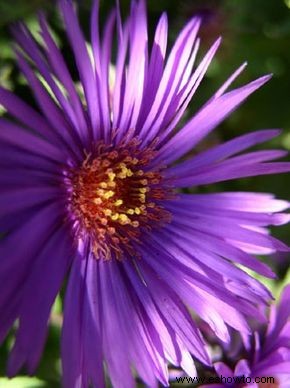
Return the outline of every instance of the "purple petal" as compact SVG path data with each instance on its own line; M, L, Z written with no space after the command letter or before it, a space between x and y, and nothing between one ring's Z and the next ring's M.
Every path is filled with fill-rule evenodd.
M129 61L125 86L123 106L119 126L120 130L118 131L117 138L119 141L126 133L131 128L135 128L139 115L142 102L144 88L145 76L147 71L148 53L147 42L148 44L147 24L145 4L144 0L142 0L137 3L132 2L132 6L129 29L130 44Z
M57 135L51 128L46 120L36 111L15 95L9 91L4 89L5 88L0 87L0 102L10 114L26 126L32 129L37 133L51 142L58 143L59 139Z
M270 349L275 346L275 342L279 336L279 335L283 328L290 319L290 284L284 288L278 307L272 307L272 313L270 317L270 322L266 340L266 349Z
M39 23L40 21L41 31L42 37L47 49L47 59L51 66L54 72L60 81L64 86L67 92L77 118L79 127L84 133L87 129L87 124L84 116L84 112L81 103L70 74L66 64L61 54L48 29L47 23L44 16L40 15Z
M125 24L123 32L120 19L119 8L117 8L118 35L118 45L119 47L117 55L116 64L116 77L113 89L112 96L113 125L112 123L113 129L119 128L119 124L121 115L123 108L124 95L125 91L126 73L126 67L125 65L128 46L129 34L129 28L128 23Z
M247 62L244 62L226 81L218 90L213 96L212 98L214 99L219 97L224 94L224 93L235 80L242 72L245 68L247 66Z
M13 29L14 36L20 46L30 57L34 61L37 68L51 90L67 118L71 123L76 132L79 133L78 122L73 108L67 100L60 88L55 81L52 76L45 60L43 56L40 52L36 43L32 35L28 29L23 25L21 24ZM80 143L82 138L78 138Z
M236 108L251 94L269 80L270 76L264 76L244 86L227 93L217 98L210 103L206 104L177 134L162 147L156 161L168 164L178 159L189 151L199 142L222 121Z
M34 373L41 355L45 341L47 330L48 319L52 305L56 296L60 290L65 275L69 267L72 256L72 244L70 236L70 232L61 228L54 235L50 237L39 256L36 259L31 271L24 284L21 288L22 300L19 316L19 328L17 332L16 340L9 359L8 366L8 375L15 375L22 365L26 364L27 369L30 374ZM37 293L34 292L37 288Z
M185 233L183 230L179 235L174 227L170 227L167 236L163 232L160 236L167 246L166 250L170 250L179 262L183 263L194 270L196 264L215 281L219 282L224 280L220 276L220 274L227 279L227 287L229 287L231 283L234 283L234 288L233 292L240 296L242 296L252 302L260 302L264 303L268 301L271 295L264 286L244 272L237 268L231 263L209 250L206 242L203 242L202 237L198 238L190 233Z
M233 371L225 364L221 362L218 362L214 364L215 369L218 375L221 375L225 377L233 377L234 375Z
M234 372L235 376L242 376L249 377L251 374L251 370L247 360L243 359L237 363L237 364Z
M129 366L132 363L145 382L155 385L156 377L160 380L162 384L167 385L168 379L168 374L166 362L163 353L163 349L158 335L152 324L136 299L131 289L125 279L122 269L116 262L99 262L99 266L101 285L100 290L102 297L102 311L103 343L104 355L112 383L121 387L134 386L134 383ZM124 346L126 346L127 351L124 355ZM142 354L137 350L141 348L143 349ZM122 365L120 369L120 361Z
M260 163L259 160L255 161L255 156L252 161L251 158L247 159L249 155L243 155L246 159L242 160L241 157L232 158L233 160L230 159L225 162L222 162L212 166L196 171L196 174L185 178L177 178L174 184L178 187L184 187L202 185L224 181L241 178L263 175L266 175L289 172L290 170L290 162L264 163ZM262 151L263 159L266 152L266 161L269 156L271 160L273 158L273 154L266 151ZM284 156L284 151L277 153L275 152L274 158ZM259 159L260 153L257 152L258 155L256 159Z
M144 94L141 108L140 113L136 127L139 128L144 122L149 112L156 95L163 73L164 63L166 52L167 45L168 23L167 15L163 13L158 23L155 34L154 39L153 46L150 58L148 70L146 76Z
M109 70L111 55L113 36L113 31L115 24L116 15L114 11L111 12L105 24L103 41L100 43L99 24L99 1L95 0L94 3L91 16L91 38L93 53L96 76L96 82L99 104L100 102L100 119L102 123L102 130L104 131L103 136L107 141L109 137L111 128L110 119L110 102L109 79Z
M62 348L63 382L65 388L88 385L90 380L94 385L104 386L103 361L101 342L99 311L98 284L98 276L94 259L79 256L74 261L66 293L63 330L62 335ZM86 247L81 254L87 256Z
M58 199L62 194L59 188L53 187L34 187L32 188L24 188L20 191L19 189L11 190L4 190L0 192L0 218L7 214L11 213L15 213L31 207L42 205L45 203L54 201Z
M168 323L172 328L174 333L176 333L188 350L198 358L205 364L210 364L209 358L205 350L203 342L199 332L195 327L187 311L178 298L167 285L160 280L156 278L155 274L147 268L146 269L143 274L150 291L150 293L157 307L166 319Z
M170 54L161 79L159 87L156 94L154 102L140 131L140 135L145 135L148 133L148 129L154 133L160 126L174 95L177 94L182 81L183 75L192 52L192 48L196 38L200 23L199 18L195 18L187 24L180 34Z
M221 144L210 149L202 152L186 161L178 164L179 165L169 168L166 172L166 176L171 178L176 177L181 178L188 175L193 171L199 168L208 166L214 163L218 162L255 145L260 144L277 136L282 132L279 130L262 130L247 134Z
M14 146L19 147L24 150L31 153L45 157L57 162L64 162L64 156L60 149L49 143L43 139L11 122L2 118L0 120L0 141L5 142Z
M60 212L59 205L53 204L39 209L37 213L32 212L26 217L25 222L18 224L16 229L10 232L10 234L2 240L0 248L1 263L0 272L0 281L2 288L0 299L0 305L1 321L4 325L6 320L5 315L10 313L10 318L6 321L12 324L15 318L15 311L18 311L20 296L22 296L22 287L29 274L31 269L43 246L55 228L55 224L59 221ZM1 322L0 341L1 341L3 332ZM15 246L21 246L21 250L15 250Z
M53 203L41 208L36 212L31 212L25 223L21 225L2 240L0 248L1 259L0 276L2 276L8 270L12 270L17 267L20 270L13 273L17 277L22 269L28 270L26 260L33 260L42 245L43 241L47 239L55 222L59 221L59 218L63 218L63 203L59 202L60 203ZM16 245L22 245L21 251L11 248ZM4 296L5 292L0 295L0 301L5 300ZM12 277L8 280L10 285L12 284ZM33 233L28 233L28 231L33 231Z
M271 277L275 276L273 272L264 263L260 262L255 258L251 256L239 249L231 245L219 237L206 233L202 233L198 231L190 231L192 238L195 238L200 244L204 244L209 251L222 256L225 258L230 259L247 267L263 275L264 276Z
M74 156L78 157L81 150L81 146L79 141L77 140L75 131L72 131L71 126L69 126L64 118L62 113L58 106L54 102L51 97L45 89L28 64L24 57L20 52L16 50L17 57L19 66L21 70L25 76L35 96L36 101L40 108L47 121L52 127L57 134L64 147L72 152Z
M212 223L208 220L204 219L184 219L179 224L181 228L190 228L195 231L202 231L202 232L214 235L223 239L226 241L235 241L244 243L248 243L250 241L252 245L259 246L263 248L269 248L275 250L288 251L288 247L280 241L271 236L263 234L242 226L232 224L231 226L221 223L218 228L213 231L212 227Z
M164 132L163 130L159 135L160 137L160 142L163 142L176 126L180 120L192 98L201 83L206 72L211 63L213 58L221 43L221 39L218 39L212 46L206 54L189 80L178 94L176 99L177 103L175 107L173 102L172 104L175 108L174 117L170 116L169 125ZM199 47L199 41L197 41L195 49L197 51ZM196 54L195 50L193 55Z
M0 139L1 146L2 144L0 159L0 169L5 173L9 173L14 176L15 180L15 184L18 180L19 176L16 171L22 170L22 174L25 174L27 178L27 183L34 174L53 177L56 180L62 176L62 170L58 164L56 164L54 160L46 158L42 155L29 152L15 146L12 142L8 145L6 141L2 143ZM7 186L4 188L7 189Z
M60 0L60 6L68 35L74 55L77 66L87 102L91 124L94 132L95 140L100 139L100 107L99 100L96 88L96 78L86 46L84 37L81 30L71 1L65 0Z
M212 209L234 210L258 213L272 213L284 210L290 208L290 202L282 200L277 200L272 194L266 193L242 192L225 192L221 193L201 194L181 195L182 202L186 201L186 206L190 206L190 202L195 206L200 206Z
M133 288L149 319L153 324L161 339L165 352L169 357L172 363L177 366L180 364L181 358L181 353L179 348L176 342L174 333L171 329L170 322L166 322L158 310L150 294L148 289L140 279L134 268L126 262L124 264L126 272L129 278Z
M167 202L167 209L177 216L185 216L190 213L191 216L197 219L201 218L210 219L214 222L228 223L252 226L258 226L279 225L288 222L289 215L281 213L276 214L266 213L257 213L248 211L236 210L229 210L222 205L222 202L220 207L211 207L211 204L206 205L196 200L194 195L182 195L178 198ZM186 209L180 205L186 203ZM205 194L205 199L208 197Z
M127 282L125 282L124 273L120 272L117 266L113 263L110 267L112 287L114 293L114 297L118 300L118 304L115 308L119 318L128 323L123 328L124 338L127 338L127 345L128 353L138 373L147 385L156 385L156 377L162 382L162 384L167 385L168 379L168 372L164 355L162 343L160 341L157 331L148 318L146 313L144 314L141 306L138 300L134 298L131 287L126 287ZM142 355L137 349L143 348Z
M225 314L225 310L229 311L231 305L235 303L233 300L234 296L227 295L227 290L223 287L222 293L218 289L221 285L211 283L209 287L208 279L204 276L183 266L175 260L164 251L161 256L161 252L155 245L154 251L148 252L146 248L142 247L144 259L173 290L179 295L181 299L197 312L200 316L208 322L214 325L214 329L218 334L222 336L223 340L228 340L227 334L221 332L222 324L223 320L218 319L218 313L215 314L214 309L217 309L223 318L229 321L231 325L238 326L240 330L247 331L246 323L240 314L233 308L230 314ZM241 312L244 308L248 313L252 310L243 303L239 303ZM173 260L175 269L173 271ZM200 301L197 303L193 302L196 300ZM209 309L211 309L211 314L209 314ZM144 266L143 261L140 265ZM204 304L202 301L204 298ZM253 309L253 315L255 309Z

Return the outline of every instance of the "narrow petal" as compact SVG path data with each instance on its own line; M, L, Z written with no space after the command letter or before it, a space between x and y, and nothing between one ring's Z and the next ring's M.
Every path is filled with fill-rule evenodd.
M34 62L39 72L47 84L61 108L63 112L74 129L76 134L79 134L80 129L78 126L78 121L75 115L75 112L73 108L66 98L63 92L55 81L52 76L49 68L44 57L40 52L36 43L32 35L25 25L21 24L13 29L14 36L21 48L21 49L25 51ZM83 140L78 136L79 142Z
M270 318L270 322L267 335L266 343L265 348L270 349L274 346L277 339L283 328L289 320L290 316L290 284L284 288L279 305L276 307L273 306L272 311Z
M165 353L170 359L170 361L176 365L179 365L181 357L181 353L179 348L175 340L175 336L173 332L169 329L170 322L166 323L166 322L158 310L149 292L148 287L146 287L144 283L140 281L140 278L133 267L125 262L125 269L133 288L148 317L156 329L162 341L164 347Z
M143 273L144 274L144 278L151 291L150 292L154 301L155 301L156 305L180 339L184 345L191 353L205 364L210 364L209 357L205 350L205 346L199 332L193 323L187 311L176 295L173 292L166 284L156 278L155 274L147 268Z
M176 103L172 102L172 104L174 107L174 117L171 116L166 125L166 130L159 131L160 143L163 143L176 127L183 115L185 111L192 99L193 95L194 95L203 79L206 72L211 63L213 58L221 43L221 39L219 37L214 43L208 51L198 66L189 80L183 87L180 91L176 97ZM193 55L196 54L199 47L199 41L197 41L195 46Z
M221 362L218 362L214 364L215 369L218 374L227 377L233 377L233 371L225 364Z
M100 106L96 86L96 79L95 75L82 32L81 30L75 13L71 1L67 0L61 0L60 5L67 32L75 58L86 99L90 116L90 119L94 134L96 140L100 139Z
M100 119L102 123L101 129L105 140L109 140L110 130L110 102L109 79L109 70L111 55L113 35L113 31L115 24L116 15L114 11L110 13L105 25L103 38L101 43L99 28L99 1L95 0L93 6L91 17L91 40L93 53L96 78L96 83L98 98L100 105Z
M57 144L59 142L59 138L55 132L51 128L46 120L40 114L11 92L1 87L0 88L0 102L8 112L10 114L26 126L32 129L41 136L52 142Z
M130 366L130 361L128 352L123 351L128 348L128 338L126 334L126 323L123 319L122 313L120 316L119 299L115 294L115 290L112 283L109 267L115 263L99 262L99 280L100 278L99 294L101 298L102 332L104 358L105 358L109 376L113 385L119 388L134 387L134 380L131 373Z
M0 343L19 314L22 298L22 287L29 275L34 262L34 258L41 252L42 247L45 243L55 227L55 223L59 221L60 211L59 205L51 204L51 205L38 209L38 212L30 212L23 217L19 213L19 216L13 218L17 221L14 225L15 229L2 239L0 250L1 261L0 274L0 281L2 288L0 299L0 313L1 317L0 334ZM9 222L2 228L6 233L9 229ZM21 250L15 250L15 246L21 246Z
M9 296L21 290L21 285L30 272L30 269L33 265L34 260L39 254L43 245L47 240L53 231L56 225L63 216L63 203L55 202L41 208L36 212L31 213L29 217L6 237L1 241L0 252L1 259L0 276L1 284L3 288L0 297L0 307L4 304L9 303ZM21 246L21 250L15 250L14 246Z
M63 383L65 388L86 386L92 383L96 386L105 387L103 368L103 358L101 341L99 307L100 299L98 296L98 274L94 260L87 256L87 247L82 247L80 254L74 261L66 294L64 316L64 321L62 335L62 354L63 376Z
M208 166L214 163L218 162L258 144L262 143L271 139L279 135L282 131L273 129L274 130L268 129L270 130L257 131L238 137L234 139L221 144L210 149L202 152L186 161L178 164L179 165L169 168L166 172L166 177L176 177L181 178L189 174L196 169Z
M224 94L224 93L235 80L243 71L246 67L247 66L247 62L244 62L226 81L218 90L213 96L212 99L217 98Z
M160 121L164 117L167 110L174 95L178 91L186 66L191 54L193 45L196 38L200 23L200 19L196 18L187 24L180 34L174 46L173 47L166 64L154 102L145 122L140 132L140 136L146 134L150 128L157 125L156 123Z
M9 172L14 179L16 184L18 183L19 171L27 177L27 184L29 180L34 174L39 176L40 175L53 177L56 179L62 177L62 171L60 171L59 164L52 159L48 158L44 158L40 153L36 154L17 147L12 142L7 143L6 141L0 142L2 146L0 158L0 168L4 175ZM5 189L9 188L6 185Z
M264 76L244 86L227 93L214 100L210 103L205 105L177 134L162 147L157 158L158 161L167 164L179 159L180 157L184 155L206 136L211 131L221 122L251 94L269 80L270 76Z
M223 238L226 242L228 240L232 240L239 241L245 243L251 242L251 244L271 249L284 251L288 251L288 247L284 244L278 240L271 236L266 235L262 233L257 232L241 226L232 224L232 228L228 226L230 225L220 224L219 227L213 230L212 227L212 222L208 221L209 220L193 219L188 218L181 221L183 222L175 222L182 228L190 228L194 230L200 231Z
M147 71L148 61L148 50L147 46L148 42L147 23L145 4L144 0L142 0L138 3L132 2L131 14L129 27L130 49L129 54L130 54L125 85L123 106L119 124L119 130L117 136L118 141L125 136L129 129L135 128L139 115L143 97L145 77Z
M208 281L206 277L199 274L180 264L174 266L175 270L173 272L172 263L173 258L164 252L162 254L157 246L154 251L149 253L146 249L142 251L147 262L164 280L168 284L173 288L184 302L185 302L205 320L214 324L214 329L218 335L220 335L223 340L228 341L229 339L226 327L222 325L224 319L228 318L229 324L239 328L237 329L247 332L248 330L245 320L235 309L229 314L225 314L225 310L231 308L228 306L233 304L233 294L230 298L225 288L223 288L223 297L218 289L219 285L211 283L210 287L207 286ZM250 307L240 303L240 311L244 310L250 313ZM214 315L214 311L217 307L223 320L218 319L218 314ZM252 314L256 315L256 310L252 308ZM160 263L160 257L165 258ZM199 303L195 303L194 300L199 300ZM205 304L201 302L204 297ZM213 312L210 315L209 309ZM235 315L234 319L231 318ZM223 332L221 330L223 326Z
M260 283L246 273L235 267L232 263L225 260L219 255L215 254L207 248L207 244L202 242L202 238L198 238L190 233L186 233L183 231L179 234L173 225L162 234L162 239L166 245L166 250L170 251L177 259L178 261L195 270L197 266L215 282L223 282L223 279L226 279L225 284L226 288L230 287L231 283L234 284L232 292L254 303L266 303L271 297L271 295L267 289Z
M26 151L34 154L43 156L53 160L57 162L64 162L64 157L63 153L56 147L43 139L13 123L5 119L1 118L0 121L0 141L5 142L14 146L19 147Z
M56 131L59 138L62 142L65 148L73 153L73 155L78 157L81 149L79 143L76 139L75 133L67 123L63 116L62 112L52 99L39 80L31 68L28 64L24 57L20 52L16 50L17 57L19 66L21 70L25 76L35 96L36 101L40 108L47 121L53 128Z
M141 371L140 375L148 385L151 381L155 386L157 377L166 386L168 383L168 372L163 350L162 344L158 338L157 331L147 318L147 314L144 314L138 301L131 294L131 287L126 287L127 283L125 279L124 275L116 265L110 266L111 278L114 292L119 304L118 311L119 317L123 319L126 324L123 332L127 339L128 353L134 364L137 371ZM141 348L143 349L142 355L136 350Z
M0 220L4 215L11 214L16 214L16 213L31 207L42 205L45 203L51 202L57 200L62 194L59 188L53 187L34 187L32 188L24 188L20 191L19 189L1 191L0 196Z
M145 86L142 104L138 120L136 127L139 128L144 122L152 105L162 77L167 45L168 23L167 15L163 13L158 23L155 33L153 45L148 68L148 71L146 75Z
M179 195L183 203L185 202L187 207L191 204L195 207L201 206L215 210L221 209L226 210L233 210L257 213L272 213L285 210L290 207L290 202L276 199L273 194L266 193L244 192L222 192L220 193L197 194L185 195Z
M261 162L251 164L245 163L246 164L234 163L230 163L229 159L229 163L223 164L221 163L217 165L207 169L207 171L199 171L196 175L192 176L186 178L176 179L176 187L186 187L190 186L203 185L236 179L241 178L282 173L290 172L290 162L263 163L259 163Z
M60 52L49 31L47 23L43 14L41 14L39 21L41 28L41 34L47 50L47 58L54 72L67 91L70 101L73 107L75 113L77 117L78 123L79 128L85 133L87 129L87 125L84 114L84 111L77 93L72 79L66 64Z
M40 358L44 345L47 332L49 315L51 308L56 296L60 289L66 273L69 267L73 255L72 244L69 231L62 228L54 233L45 244L41 252L35 261L29 275L26 279L24 284L21 288L22 298L21 308L19 314L19 325L14 346L10 355L8 366L8 375L15 375L20 368L25 364L30 375L34 373ZM55 250L56 245L59 248ZM37 293L34 292L37 288Z

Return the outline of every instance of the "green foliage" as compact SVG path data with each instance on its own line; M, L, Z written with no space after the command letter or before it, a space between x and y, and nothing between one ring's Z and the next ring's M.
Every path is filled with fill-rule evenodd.
M11 1L1 0L0 3L0 27L2 26L20 19L22 19L34 14L41 8L47 8L51 6L52 1L40 0L31 0L27 1L19 0L15 0Z
M0 386L2 386L6 388L45 388L50 386L45 382L35 377L17 377L12 379L4 378L0 378Z

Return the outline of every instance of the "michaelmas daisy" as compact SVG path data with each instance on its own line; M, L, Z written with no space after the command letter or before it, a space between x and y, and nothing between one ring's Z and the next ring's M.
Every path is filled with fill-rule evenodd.
M71 0L60 0L59 4L82 88L81 94L64 59L51 34L44 16L39 19L42 46L38 45L24 24L12 28L18 45L16 51L19 65L35 98L38 108L32 108L8 90L0 88L0 102L8 112L0 121L0 231L3 235L0 248L0 342L4 339L14 323L18 322L16 339L8 361L7 374L12 377L23 367L32 375L36 369L45 343L50 309L67 276L62 343L63 383L65 387L103 387L107 375L114 387L133 387L137 375L147 386L168 385L168 362L182 368L190 376L196 375L193 358L208 366L211 362L202 337L192 317L193 313L206 321L222 341L230 341L229 326L245 334L251 333L246 318L266 319L255 307L267 303L271 295L266 288L234 264L239 264L265 276L274 276L269 268L252 255L287 250L285 245L268 234L266 226L287 223L289 216L280 212L290 207L288 202L275 199L271 194L245 192L200 194L184 194L180 189L245 177L290 171L289 162L270 162L285 155L284 151L274 150L247 152L249 148L279 135L279 130L263 130L248 134L188 157L188 153L253 92L270 78L265 76L227 93L229 86L243 69L243 64L177 133L175 129L198 87L220 43L219 38L196 66L195 61L199 46L198 32L201 20L195 17L182 29L168 56L166 52L168 25L165 13L159 20L152 45L148 47L145 1L132 1L130 17L122 24L118 7L110 13L102 34L99 34L98 1L94 3L91 20L91 53L86 43ZM108 82L114 36L117 46L114 83Z

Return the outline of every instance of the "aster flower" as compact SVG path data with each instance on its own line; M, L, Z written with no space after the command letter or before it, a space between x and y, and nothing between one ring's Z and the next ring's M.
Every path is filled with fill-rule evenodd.
M132 387L137 374L148 386L168 385L167 363L182 367L189 376L196 376L193 357L208 366L211 362L201 335L188 309L201 317L223 341L230 341L228 326L249 334L248 317L264 320L263 314L257 314L256 304L265 304L271 296L264 286L237 267L235 262L266 276L274 276L270 269L252 255L288 250L284 244L267 234L266 226L287 223L289 216L279 213L289 207L288 202L275 199L271 194L251 193L180 194L179 189L238 178L289 171L289 163L270 161L284 156L284 151L274 150L240 153L279 134L278 130L264 130L244 135L188 158L187 154L252 93L270 78L265 76L229 92L225 92L246 65L241 66L176 134L175 130L220 44L219 38L192 71L199 45L198 32L200 20L194 17L182 30L166 59L167 19L163 13L156 28L152 48L148 48L145 1L133 1L129 18L123 25L117 8L110 14L100 36L98 20L98 1L94 4L91 21L91 56L88 50L71 1L59 0L60 7L83 91L80 95L65 61L53 39L44 16L39 20L43 46L39 46L24 25L14 27L14 34L18 44L16 51L20 68L27 80L38 108L34 109L9 91L0 88L0 102L11 116L0 119L0 164L1 200L0 229L5 235L0 247L0 342L4 339L14 322L18 320L16 340L8 361L8 375L13 376L24 366L30 375L35 371L44 346L51 307L68 274L68 283L65 300L62 345L63 380L65 387L103 386L105 382L103 366L114 387ZM116 29L117 49L113 86L109 82L111 50Z
M223 381L219 384L203 385L203 388L209 387L213 388L234 387L238 387L242 384L243 379L249 383L246 385L252 388L265 387L271 388L277 387L286 388L290 386L290 284L283 291L279 305L274 304L271 306L269 322L266 328L261 325L253 334L250 339L246 340L243 348L240 353L242 354L246 352L248 358L243 358L238 361L233 370L223 362L219 362L215 364L215 368L218 375L224 377ZM267 377L271 377L273 380L267 379Z

